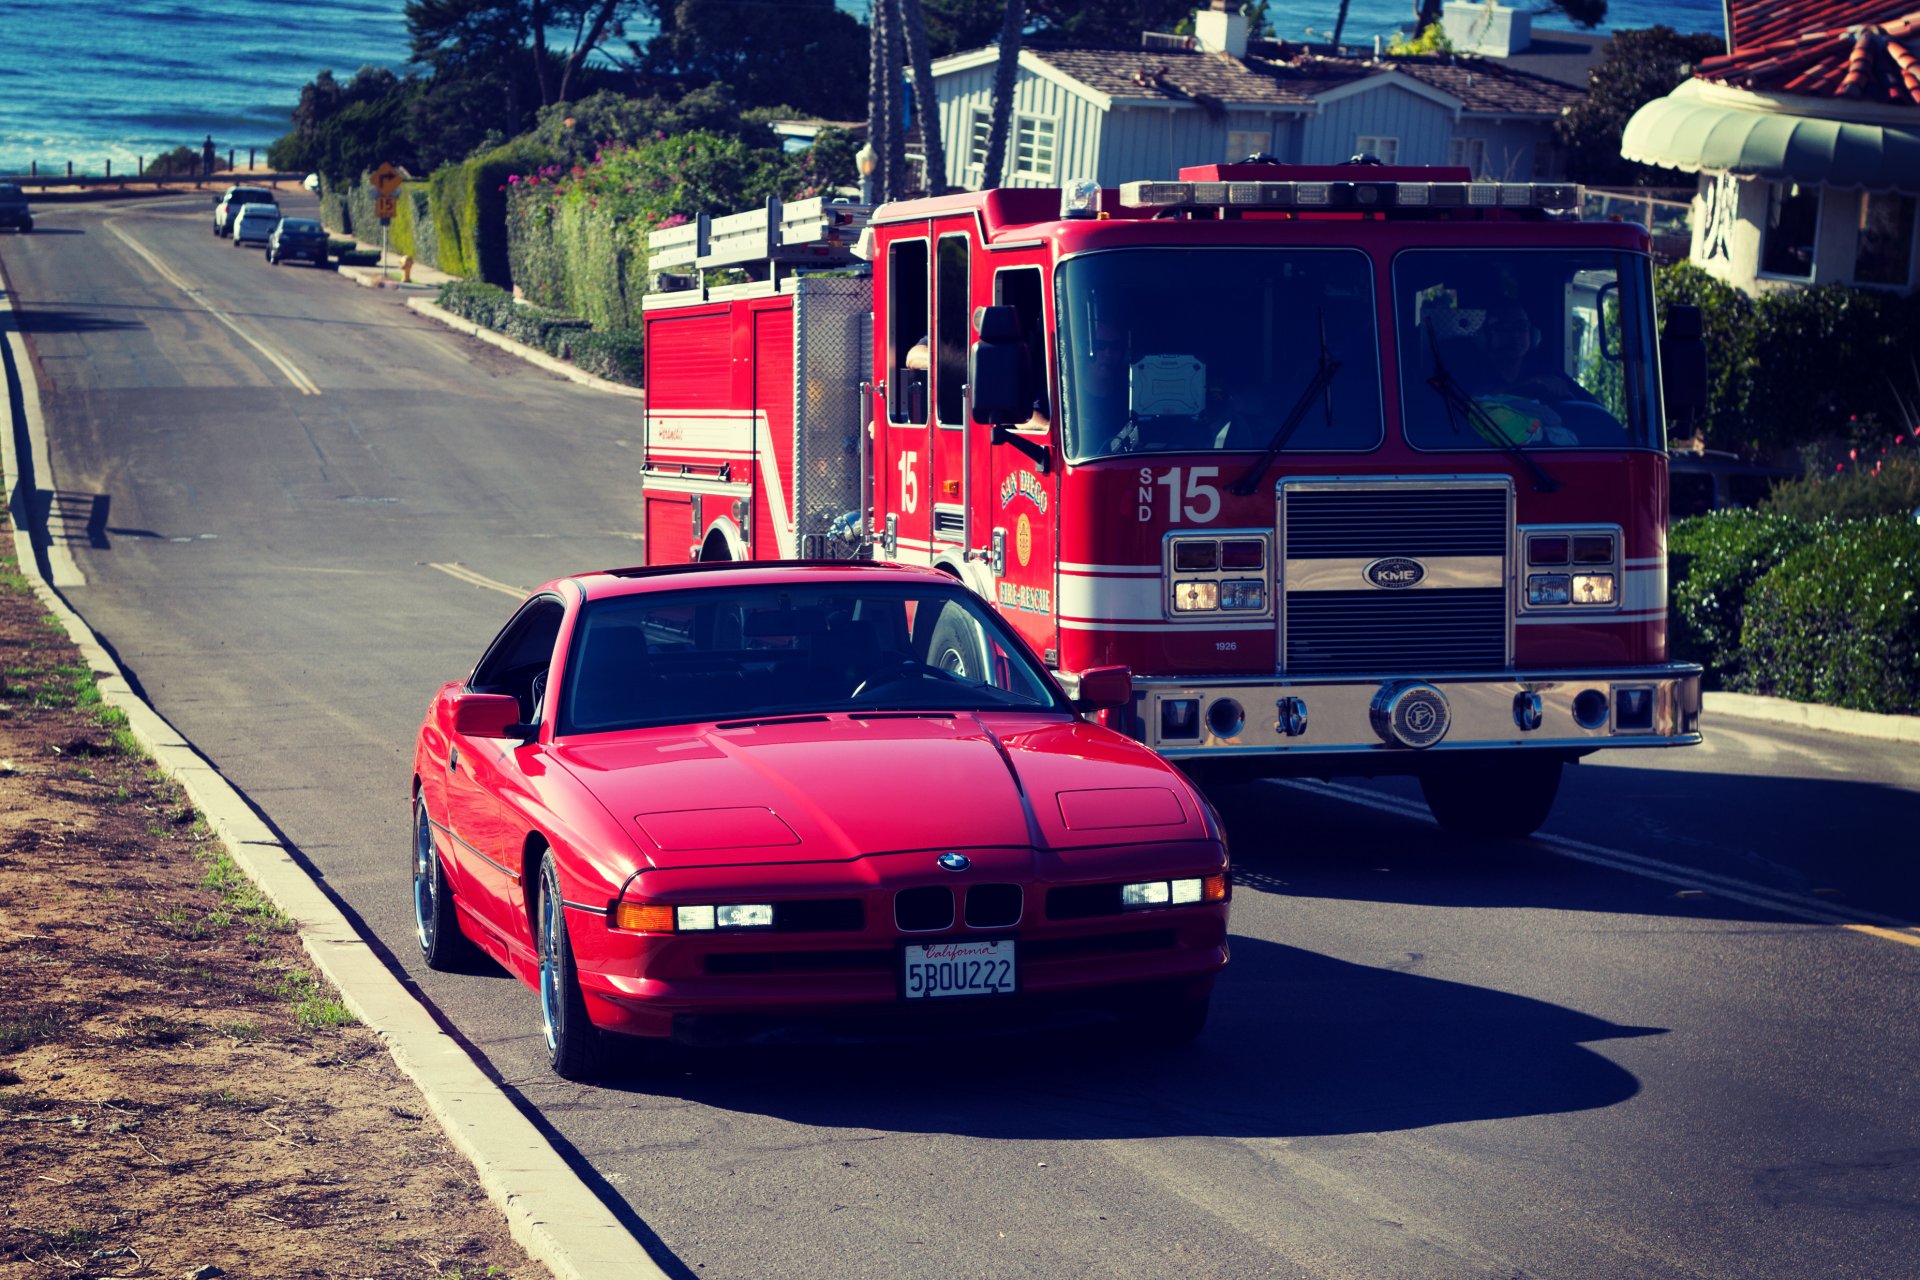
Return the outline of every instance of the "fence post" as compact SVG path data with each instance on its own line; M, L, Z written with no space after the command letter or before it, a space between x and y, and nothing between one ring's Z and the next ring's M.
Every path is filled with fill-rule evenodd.
M104 161L105 165L104 176L109 179L112 177L111 164L111 159L109 158Z
M69 178L73 177L73 164L71 160L66 161L66 171Z
M230 148L227 159L227 168L231 171L234 167L235 150Z
M37 177L37 159L30 160L30 176Z
M255 165L255 147L249 147L249 169L252 169Z
M136 162L136 176L144 176L144 156L138 156Z

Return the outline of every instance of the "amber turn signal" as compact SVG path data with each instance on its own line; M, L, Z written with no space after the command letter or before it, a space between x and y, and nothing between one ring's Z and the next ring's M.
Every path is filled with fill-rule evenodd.
M674 910L670 905L638 902L622 901L615 905L612 917L612 926L625 930L644 932L674 932Z
M1224 874L1205 877L1203 884L1203 901L1210 902L1224 901L1227 897L1228 877Z

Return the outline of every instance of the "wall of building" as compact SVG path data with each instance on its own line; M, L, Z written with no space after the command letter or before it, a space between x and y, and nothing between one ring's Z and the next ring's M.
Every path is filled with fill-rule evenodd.
M999 185L1014 187L1058 186L1067 177L1089 172L1100 151L1105 124L1102 111L1086 97L1022 67L1015 83L1013 118L1007 144L1007 168ZM981 171L969 164L973 115L991 119L994 65L990 64L941 76L939 86L942 141L946 149L949 183L975 189L984 185ZM1054 145L1053 171L1048 175L1016 171L1017 121L1022 115L1052 122Z
M1456 140L1464 144L1467 163L1476 155L1484 155L1484 167L1476 165L1476 176L1501 181L1526 181L1556 177L1550 125L1527 120L1492 120L1464 114L1453 126L1447 150L1436 163L1450 163Z
M1811 275L1804 277L1765 273L1763 267L1772 183L1763 179L1739 179L1726 174L1701 173L1693 209L1693 232L1690 260L1708 273L1748 293L1825 284L1854 284L1859 247L1862 193L1856 189L1821 188ZM1912 293L1920 262L1914 262L1906 285L1869 285ZM1920 246L1909 240L1910 260L1920 255Z
M1355 154L1356 139L1363 136L1397 138L1397 164L1442 164L1447 161L1454 122L1450 108L1391 83L1324 103L1317 114L1308 120L1302 133L1299 161L1306 164L1340 163Z

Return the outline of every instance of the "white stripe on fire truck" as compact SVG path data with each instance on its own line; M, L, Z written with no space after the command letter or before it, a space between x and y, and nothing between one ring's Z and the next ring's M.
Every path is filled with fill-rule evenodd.
M1164 589L1157 571L1152 578L1141 576L1097 576L1069 573L1063 568L1059 577L1058 609L1062 619L1106 619L1118 622L1133 621L1165 621Z
M1162 622L1158 623L1116 622L1110 620L1060 617L1058 623L1061 630L1092 631L1184 633L1207 636L1219 633L1264 631L1271 634L1275 628L1272 620L1250 623L1226 623L1210 622L1203 626L1184 623Z
M1062 575L1071 574L1109 576L1146 576L1159 577L1162 571L1158 565L1109 565L1062 561L1057 564Z
M753 451L755 429L764 419L764 410L700 410L684 413L648 413L646 444L648 448L679 452L727 452L743 457Z

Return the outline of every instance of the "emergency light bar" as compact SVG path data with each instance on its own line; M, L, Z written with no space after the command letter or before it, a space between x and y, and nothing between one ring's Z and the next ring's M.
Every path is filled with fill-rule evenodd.
M1392 209L1494 209L1578 210L1583 194L1575 184L1490 182L1407 182L1133 181L1119 186L1120 203L1128 207L1370 211Z

